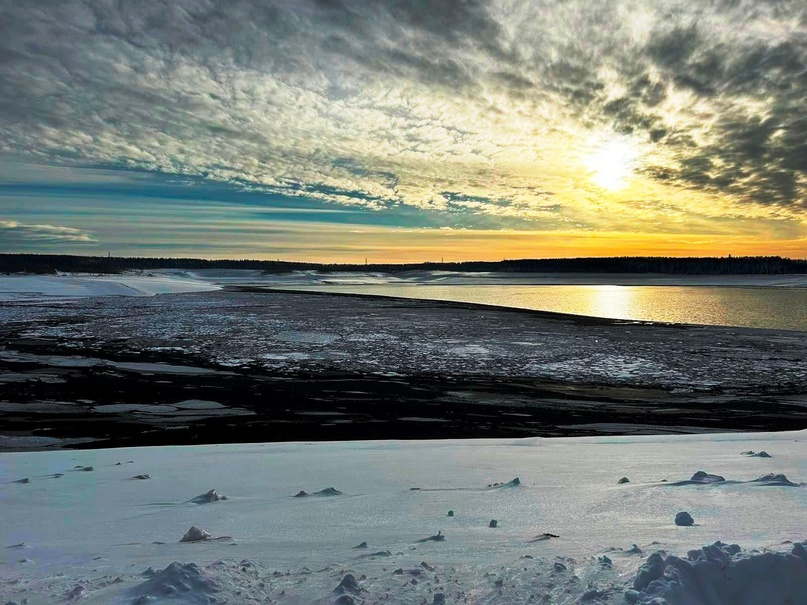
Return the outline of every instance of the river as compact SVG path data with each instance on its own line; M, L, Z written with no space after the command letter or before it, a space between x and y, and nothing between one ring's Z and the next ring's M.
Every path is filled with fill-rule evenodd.
M617 319L794 330L807 330L807 288L692 286L547 285L513 285L507 284L469 285L403 284L390 283L370 285L335 285L297 286L292 289L377 295L408 298L465 302Z

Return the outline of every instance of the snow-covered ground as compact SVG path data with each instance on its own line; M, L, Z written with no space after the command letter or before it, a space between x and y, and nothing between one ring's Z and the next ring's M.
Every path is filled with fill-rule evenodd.
M638 603L702 605L807 604L807 554L799 543L806 538L807 488L807 431L785 433L462 441L302 443L231 445L21 453L0 455L0 602L26 603L286 603ZM673 485L701 470L724 477L725 482ZM768 485L750 481L769 473L784 473L795 485ZM179 541L193 525L211 534L211 539L187 544ZM199 504L190 500L213 489L228 499ZM693 515L694 526L675 526L674 517L683 510ZM686 554L719 541L744 547L718 546ZM315 495L332 486L342 494ZM765 450L771 458L742 455ZM445 540L422 540L441 532ZM293 497L303 489L310 497Z
M0 453L0 603L36 604L72 602L142 605L151 603L416 604L491 603L636 603L660 605L807 605L807 486L807 431L783 433L456 441L293 443ZM228 284L310 283L323 277L304 273L272 278L258 273L166 271L142 275L106 276L0 277L4 326L26 346L49 341L65 348L64 354L28 353L3 345L2 361L22 369L5 377L13 384L44 380L40 364L67 372L84 367L170 376L213 372L203 367L105 359L113 344L131 351L169 351L240 370L373 372L403 377L427 372L561 380L694 391L721 388L715 407L731 393L791 393L793 406L803 406L804 342L799 333L575 321L565 318L425 303L280 293L206 292ZM213 413L223 408L211 398L173 402L172 414ZM387 276L328 275L332 283L391 279ZM50 445L46 436L4 436L36 448ZM457 278L435 274L396 277L416 283ZM135 412L165 412L167 406L145 401L135 406ZM99 411L128 411L132 404L100 403ZM686 511L695 519L691 527L675 525L676 514ZM69 355L76 345L98 353L98 357ZM722 477L722 481L701 480L697 470ZM186 533L210 539L179 543ZM20 402L4 401L5 409L16 410ZM156 298L154 293L196 293Z
M196 279L186 276L179 276L168 274L151 274L143 275L134 273L118 275L61 275L55 276L33 275L0 275L0 301L30 301L67 299L102 296L151 296L159 294L197 292L221 289L211 280Z

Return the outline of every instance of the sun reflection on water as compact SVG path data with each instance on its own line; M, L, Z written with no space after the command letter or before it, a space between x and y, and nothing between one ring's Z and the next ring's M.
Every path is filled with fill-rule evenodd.
M635 316L636 298L635 294L630 287L611 285L603 285L586 287L586 295L581 297L588 309L582 314L594 316L629 319Z
M419 299L445 300L503 306L579 315L639 321L726 325L796 330L807 330L807 289L668 286L569 285L441 285L386 284L370 286L328 286L298 287L293 289L372 294Z

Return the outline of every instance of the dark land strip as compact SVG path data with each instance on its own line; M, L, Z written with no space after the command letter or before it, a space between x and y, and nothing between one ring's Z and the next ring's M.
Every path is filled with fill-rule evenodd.
M698 359L720 339L735 335L743 356L758 354L769 338L783 338L782 350L765 353L765 363L780 363L785 368L798 367L799 339L775 331L729 330L693 330L671 325L630 325L625 322L451 303L366 297L247 290L135 299L95 299L69 304L17 307L17 321L0 323L0 435L66 439L71 448L242 442L400 439L553 437L586 435L799 430L807 427L807 401L802 377L783 375L737 383L730 380L683 390L651 381L555 380L510 370L476 371L485 364L450 372L451 363L405 371L382 364L365 372L347 362L342 366L316 361L302 368L270 368L258 362L250 352L239 364L221 364L208 352L228 348L242 350L255 327L243 327L240 317L283 318L283 328L299 328L295 314L305 314L306 329L319 326L341 333L348 329L337 322L350 310L384 322L403 311L422 315L433 324L420 338L427 344L437 338L439 352L444 349L438 329L447 324L452 339L484 336L490 327L516 322L506 329L531 337L576 333L585 347L589 336L574 331L591 330L599 343L608 335L611 348L622 342L681 342L681 337L702 339L679 350ZM231 327L217 326L208 349L170 350L178 336L137 335L138 326L161 319L171 325L190 311L215 312L234 321ZM294 343L293 350L322 350L334 347ZM406 326L389 333L404 336L413 332ZM382 357L387 343L369 354ZM79 438L93 439L81 445L68 441ZM492 340L514 337L496 333ZM208 319L196 322L206 331ZM271 339L272 348L284 343Z

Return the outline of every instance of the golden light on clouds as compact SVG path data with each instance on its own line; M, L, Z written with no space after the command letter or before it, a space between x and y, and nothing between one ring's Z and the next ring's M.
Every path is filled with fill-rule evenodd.
M346 220L338 211L357 213L356 224L415 229L448 228L489 233L504 257L512 232L542 233L538 241L569 241L568 232L581 234L567 254L600 253L587 246L589 233L622 233L637 254L662 252L655 244L684 234L712 244L715 253L757 249L807 257L807 172L805 168L804 71L803 0L772 3L744 0L637 2L463 0L426 3L348 0L333 2L139 0L136 12L102 0L53 3L45 12L32 3L0 3L0 23L8 24L0 46L9 49L0 65L0 161L0 185L14 180L14 212L0 217L21 225L63 227L97 235L97 245L120 249L131 228L145 250L154 238L179 252L205 254L205 246L183 241L186 223L149 223L175 204L177 217L197 217L207 243L222 235L235 250L246 237L222 226L238 216L262 231L266 220L277 230L305 209L321 212L335 225ZM42 237L43 229L5 228L17 248L90 247L94 242ZM283 251L318 250L319 231L297 231ZM129 227L118 218L134 207L145 214ZM516 254L553 255L557 250L525 246ZM26 162L38 164L23 183L15 167ZM114 188L99 167L128 183ZM734 249L714 237L743 237ZM62 179L44 193L41 178ZM470 248L461 252L475 258L487 251ZM423 260L435 255L411 243ZM623 250L599 241L597 251ZM412 230L412 242L430 239ZM78 204L93 204L93 213L83 212ZM680 242L681 253L696 252Z

